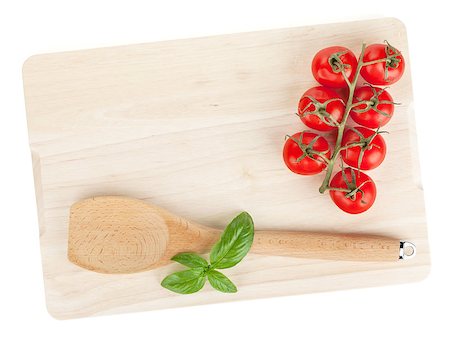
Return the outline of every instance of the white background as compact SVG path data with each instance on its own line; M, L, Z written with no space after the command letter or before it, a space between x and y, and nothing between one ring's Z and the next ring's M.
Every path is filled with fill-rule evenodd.
M239 339L248 338L271 339L397 339L448 338L450 292L449 268L450 226L448 219L448 173L449 102L450 52L447 35L450 27L443 1L323 1L201 1L58 1L40 0L36 1L1 1L0 8L0 227L0 339L24 339L29 337L47 339L89 339L94 338L121 339L153 338L176 339ZM32 54L208 35L380 17L393 16L402 20L408 29L421 169L425 192L432 256L432 272L425 281L405 285L278 298L64 321L57 321L48 315L45 305L31 162L28 145L22 87L21 68L23 61Z

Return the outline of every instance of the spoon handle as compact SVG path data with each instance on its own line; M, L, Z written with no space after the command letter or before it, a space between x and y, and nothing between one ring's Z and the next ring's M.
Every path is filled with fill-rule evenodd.
M415 252L415 246L411 243L406 243L397 239L379 236L356 234L337 234L314 232L286 231L256 231L252 247L250 252L269 255L291 256L295 257L321 259L336 260L363 261L395 261L413 256ZM406 256L404 245L411 248Z

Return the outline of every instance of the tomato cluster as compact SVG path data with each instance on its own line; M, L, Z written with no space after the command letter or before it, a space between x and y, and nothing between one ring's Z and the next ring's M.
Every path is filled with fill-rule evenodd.
M398 81L404 72L405 62L401 53L388 43L383 44L373 44L363 48L358 60L352 51L342 46L331 46L318 51L312 61L311 70L314 77L320 85L308 89L299 100L298 115L303 123L312 130L331 133L328 140L335 136L335 142L332 146L324 136L312 131L302 131L287 137L283 152L283 158L288 168L294 173L304 175L314 175L326 170L326 175L319 192L328 190L333 201L343 211L353 214L364 212L372 206L376 197L376 187L374 181L360 170L371 170L377 167L383 162L386 152L386 144L381 134L380 128L388 123L394 112L393 98L385 89L377 86L389 85ZM346 165L331 178L335 163L338 158ZM346 125L348 116L359 126L350 127ZM358 81L360 75L365 79L366 83Z

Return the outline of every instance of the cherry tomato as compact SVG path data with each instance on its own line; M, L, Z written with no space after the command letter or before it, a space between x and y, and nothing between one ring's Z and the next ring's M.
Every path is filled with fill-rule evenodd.
M313 75L319 83L326 86L339 88L340 87L347 87L347 84L343 75L343 72L350 81L353 81L357 66L357 60L353 52L346 48L341 46L331 46L321 50L314 56L311 67Z
M398 81L403 74L405 66L405 62L401 53L395 48L387 43L385 44L373 44L366 47L363 58L363 62L370 62L382 59L386 59L385 60L362 67L361 72L362 77L368 82L374 85L385 85L392 84Z
M354 107L350 113L350 115L355 122L363 126L371 128L377 128L386 125L392 117L394 110L394 103L390 94L385 90L377 87L363 86L355 90L353 103L364 101L366 101L366 103Z
M330 183L330 188L336 188L342 190L336 190L330 189L330 195L334 203L342 210L351 214L359 214L369 209L374 203L376 196L376 186L372 179L364 173L351 168L345 168L334 176Z
M313 175L319 173L326 168L326 163L323 158L329 159L330 155L329 145L326 139L315 133L309 132L300 132L290 136L289 136L284 145L283 156L285 162L287 166L292 172L303 175Z
M319 86L308 89L299 100L298 111L300 117L304 124L313 129L321 131L329 131L335 129L342 119L344 114L345 108L342 98L334 91L323 86Z
M361 143L362 145L347 148L341 151L341 156L344 162L350 166L358 169L369 170L376 168L383 162L386 154L386 145L383 137L378 133L364 127L355 127L345 131L343 136L342 143L343 147L348 146L354 143Z

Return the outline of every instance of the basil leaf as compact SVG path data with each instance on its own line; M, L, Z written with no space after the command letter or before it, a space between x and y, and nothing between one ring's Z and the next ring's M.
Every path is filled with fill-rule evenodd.
M234 218L224 231L219 241L214 246L210 254L210 259L213 270L215 268L223 269L232 267L238 263L243 259L250 249L253 241L254 233L254 225L251 217L247 212L243 212Z
M232 283L230 279L223 274L215 270L211 270L207 272L207 277L212 287L221 292L226 293L233 293L237 292L237 290L236 286Z
M184 294L189 294L194 293L198 291L204 286L206 279L205 273L203 268L195 268L187 270L178 272L169 275L160 283L163 287L177 293Z
M197 254L193 253L179 253L171 258L171 260L175 261L181 264L191 268L197 268L201 267L206 268L208 267L208 262L203 258Z

